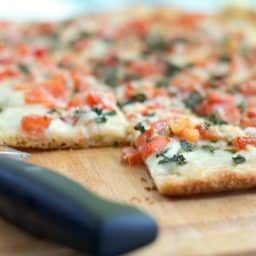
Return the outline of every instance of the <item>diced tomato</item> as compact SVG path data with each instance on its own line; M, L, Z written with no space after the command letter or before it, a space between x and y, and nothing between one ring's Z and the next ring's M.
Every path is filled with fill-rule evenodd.
M46 35L53 33L55 30L56 29L53 23L49 22L45 22L41 24L40 24L39 28L41 33L45 34Z
M129 65L128 69L131 73L139 75L143 77L157 75L162 75L164 71L164 67L161 65L154 63L153 63L142 61L138 62L134 62Z
M77 97L72 98L69 102L69 107L81 107L86 105L86 104L85 100L81 97L75 96Z
M223 139L223 137L217 134L213 131L207 127L206 127L202 125L199 125L196 127L198 130L201 138L206 140L215 141L222 139Z
M76 42L75 41L74 48L81 51L84 50L88 50L88 49L92 44L93 42L91 40L85 39L81 39L83 40L80 40Z
M123 162L128 164L131 165L138 165L143 163L140 152L132 147L125 147L122 151L122 160Z
M199 85L200 87L200 82L196 79L192 77L187 75L183 75L179 74L179 75L174 76L171 81L172 85L176 86L177 87L182 91L186 92L190 92L198 90Z
M18 45L16 49L17 53L23 56L27 55L31 52L29 47L27 46L29 45L21 44L19 45Z
M74 98L70 100L69 105L69 107L79 107L83 106L98 107L106 109L112 109L112 103L115 102L115 99L112 94L107 94L106 92L103 96L103 94L99 92L84 92L86 93L81 93L77 94Z
M256 127L256 116L254 117L243 117L240 122L240 126L245 128L246 127Z
M49 126L51 121L51 118L46 116L34 115L30 115L28 116L24 116L22 119L21 124L21 128L24 133L29 136L34 137L39 137L43 135L46 130Z
M109 66L113 66L118 64L118 56L114 54L108 54L110 55L105 55L107 56L103 57L103 60L102 60L105 65Z
M91 89L93 86L93 82L89 81L83 78L91 72L89 68L85 67L84 66L82 71L75 69L70 71L71 76L73 81L74 87L75 90L79 92L79 91L83 91Z
M56 103L49 93L43 88L39 86L35 86L30 89L26 91L25 96L25 102L29 104L42 104L46 106L47 107L53 108L56 107Z
M3 57L1 57L0 60L0 65L8 65L15 64L15 59L13 57L5 56Z
M183 15L179 15L176 21L177 24L182 26L190 28L195 26L199 24L205 16L201 15L203 14L189 13L184 13Z
M47 50L43 48L38 48L36 49L35 49L33 53L35 57L41 59L39 58L43 58L47 56L48 54Z
M79 107L84 106L86 105L91 107L95 107L102 104L103 103L103 99L99 94L91 92L92 93L82 93L78 94L70 101L69 106L72 107Z
M132 33L134 33L140 36L144 36L149 31L151 23L147 20L139 19L129 22L126 26L126 27L123 32Z
M157 136L150 139L150 140L145 142L140 148L139 146L139 151L141 154L142 159L146 159L153 154L157 152L158 152L162 151L169 142L170 140L171 139L165 136Z
M65 99L67 96L67 90L66 83L65 79L61 76L57 76L57 75L51 79L47 81L43 84L44 89L46 89L46 91L50 93L53 97L58 98Z
M241 83L243 84L240 84L239 88L242 94L250 96L252 95L256 95L256 80L250 80L252 81L248 81Z
M14 70L10 69L5 69L1 71L0 72L0 80L14 77L18 76L19 73Z
M211 103L220 103L235 104L235 100L234 96L227 94L215 91L214 92L210 92L207 97L208 102Z
M210 115L216 113L218 113L219 117L224 121L228 122L229 123L234 123L238 124L240 122L241 114L239 109L236 105L235 99L234 96L218 92L211 92L207 97L203 103L196 108L196 112L201 115Z
M232 141L234 142L232 143L234 148L238 150L241 150L246 149L247 144L248 145L256 146L256 137L251 137L247 136L249 137L238 137Z
M132 82L127 82L129 83L125 84L125 97L126 99L130 99L136 92L136 91Z
M104 102L103 101L102 95L95 93L91 93L87 95L86 101L89 106L93 107L98 105Z
M241 114L239 108L236 106L225 106L220 114L220 118L224 121L228 122L229 123L235 124L239 124L241 116Z
M141 147L148 141L153 137L154 133L153 129L149 129L147 130L136 139L135 144L137 147Z
M249 106L246 113L248 117L253 118L255 118L256 116L256 106Z

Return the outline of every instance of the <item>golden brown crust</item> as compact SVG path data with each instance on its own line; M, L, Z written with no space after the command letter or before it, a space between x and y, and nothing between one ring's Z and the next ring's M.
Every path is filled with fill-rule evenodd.
M61 138L57 138L37 139L35 140L20 136L9 136L4 138L0 138L0 145L26 149L42 149L47 150L47 149L51 150L56 149L66 149L71 148L75 149L84 148L104 146L113 146L113 141L109 140L110 141L105 141L100 138L101 137L90 138L87 140L79 141L74 138L74 139ZM125 140L120 138L115 140L118 145L125 145L127 144Z
M234 6L230 6L219 13L219 17L230 20L231 19L240 19L247 20L251 22L256 22L256 12L254 9L250 9Z
M198 178L182 178L169 176L161 176L153 177L160 193L164 195L171 196L180 196L187 195L200 194L214 192L220 192L238 190L251 188L256 187L256 171L237 172L225 170L223 171L219 171L213 174L206 177Z

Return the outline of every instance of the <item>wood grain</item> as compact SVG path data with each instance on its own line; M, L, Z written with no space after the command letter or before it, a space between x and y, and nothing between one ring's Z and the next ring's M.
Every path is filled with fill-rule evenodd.
M154 216L160 225L160 234L158 240L150 246L129 254L134 256L169 255L254 255L256 251L256 197L254 189L240 193L233 193L217 195L185 198L179 199L162 197L156 192L145 167L129 167L120 164L120 149L106 149L99 149L58 151L33 153L30 162L51 168L75 180L98 194L111 199L136 205ZM77 254L67 249L41 241L26 234L0 219L0 255L59 255L69 256Z

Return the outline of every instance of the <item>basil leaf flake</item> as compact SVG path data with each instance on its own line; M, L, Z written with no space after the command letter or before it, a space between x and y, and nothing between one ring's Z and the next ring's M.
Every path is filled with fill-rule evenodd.
M236 156L232 157L233 162L237 165L240 164L244 163L246 160L247 159L243 156L239 154Z

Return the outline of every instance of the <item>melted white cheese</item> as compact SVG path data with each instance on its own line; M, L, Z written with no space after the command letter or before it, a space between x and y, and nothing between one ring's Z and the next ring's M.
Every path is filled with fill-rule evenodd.
M5 85L1 85L0 88L0 107L15 106L25 105L24 104L24 93L20 91L16 91L12 89L12 86Z
M60 137L61 138L65 137L66 138L74 138L74 136L76 137L78 130L77 128L70 125L71 124L66 123L59 119L56 119L51 122L49 127L48 127L46 135L52 136L56 138Z
M153 177L160 176L175 175L184 177L189 178L199 178L204 177L211 174L211 173L225 171L243 172L244 171L254 171L256 164L256 148L248 146L247 150L241 151L238 153L244 157L245 157L246 161L240 164L235 164L232 158L237 155L223 149L218 149L212 153L204 149L196 149L191 152L182 152L182 154L185 158L187 163L183 165L177 165L176 163L172 163L158 164L161 157L157 157L156 155L151 156L145 161ZM175 154L177 154L181 148L180 144L177 140L173 140L167 145L165 149L169 149L165 154L166 156L171 157Z
M20 123L23 117L27 115L36 114L42 115L47 113L47 109L41 106L35 106L37 105L34 106L13 107L10 107L3 110L0 114L0 134L3 133L7 135L15 134L19 131L20 127Z

